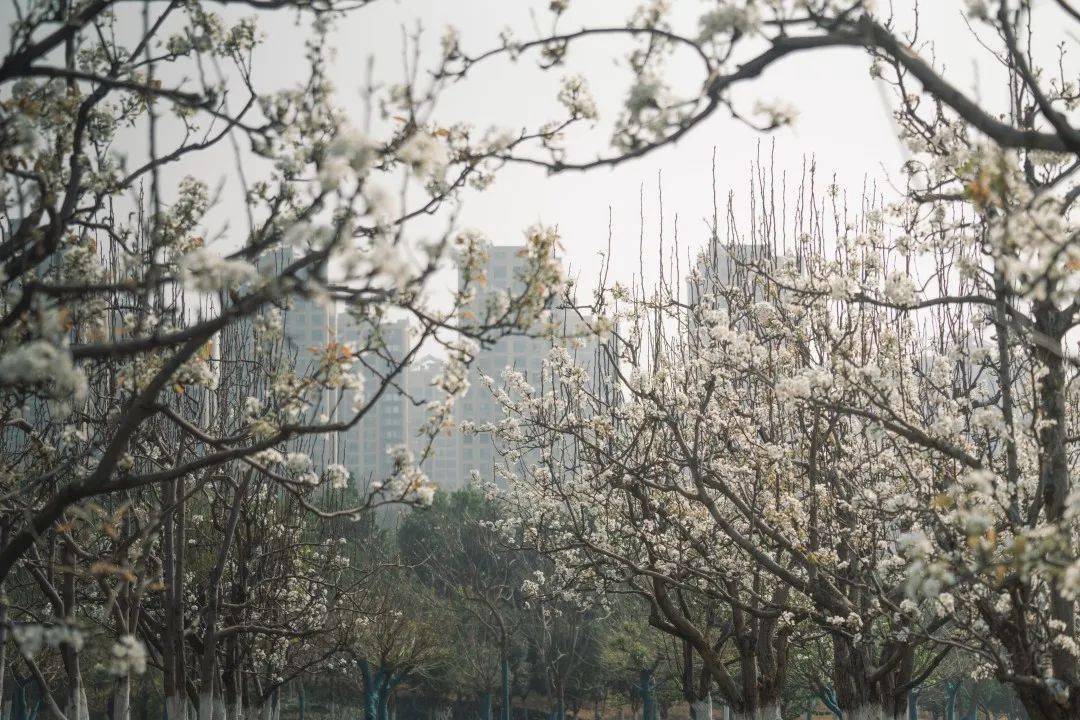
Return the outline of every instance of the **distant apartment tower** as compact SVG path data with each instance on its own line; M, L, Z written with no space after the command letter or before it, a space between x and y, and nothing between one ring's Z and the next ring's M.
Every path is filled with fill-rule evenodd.
M305 372L316 355L331 341L354 345L363 351L363 364L353 367L365 378L362 397L352 391L326 392L307 414L306 421L313 422L323 415L336 422L351 419L361 408L365 415L351 428L333 435L322 435L291 441L289 447L310 453L319 471L332 461L344 464L359 487L391 477L393 470L392 448L405 445L418 460L431 448L421 467L430 479L445 490L460 488L474 469L486 478L498 477L493 470L504 463L488 433L440 432L431 440L428 424L430 403L445 399L436 382L445 365L441 359L428 356L394 372L413 347L409 321L404 318L375 325L354 319L333 305L299 298L284 315L286 358L294 358L297 372ZM467 421L478 427L502 421L503 409L481 379L485 374L501 386L504 369L512 368L523 373L533 386L540 386L543 363L551 348L551 339L514 334L482 349L469 369L470 390L455 402L452 419L458 426ZM482 320L492 293L520 293L527 264L520 245L491 247L485 269L488 280L468 310ZM563 329L571 335L584 333L584 327L575 316L563 315ZM589 353L588 365L596 372L599 346L594 341L574 354ZM273 258L280 266L290 261L291 255ZM382 394L368 408L367 404L387 382Z
M332 304L325 301L295 296L293 303L283 314L284 357L292 362L297 373L306 374L318 361L318 355L336 335L336 313ZM334 462L336 438L325 434L300 435L288 442L290 451L299 451L307 453L314 463L314 470L321 473L325 466ZM327 391L311 399L311 405L301 419L303 423L314 424L327 421L332 416L337 394ZM268 254L259 263L276 274L297 258L289 248Z
M353 366L364 378L363 394L359 399L353 391L325 391L315 398L302 420L307 423L349 421L392 375L390 384L358 422L342 432L298 437L289 442L289 448L310 454L318 473L331 463L342 463L349 471L355 484L362 487L372 480L385 480L392 473L393 465L388 449L408 442L406 397L408 374L405 370L393 375L393 369L406 356L409 345L408 324L404 319L375 326L357 322L346 312L342 312L336 303L298 297L284 314L283 332L285 357L293 362L296 372L302 374L310 372L329 342L354 343L357 348L371 349L363 354L366 366ZM263 262L276 263L278 272L294 258L291 250L284 250Z
M464 478L460 466L460 438L457 432L441 430L432 439L430 429L425 426L432 417L427 408L428 403L445 401L445 393L436 386L436 380L443 370L444 362L432 357L425 357L408 369L408 384L412 401L408 403L408 420L407 425L410 447L416 458L420 459L430 443L430 453L421 466L428 478L444 490L454 490L464 485Z
M357 367L364 379L363 395L359 400L351 390L343 392L337 415L343 419L349 419L366 407L364 416L348 430L339 434L340 460L357 482L364 484L371 480L386 480L393 472L393 460L389 452L392 447L408 444L409 390L409 373L407 367L395 373L397 367L407 355L410 347L409 325L406 319L385 322L377 326L359 324L344 312L338 318L339 341L353 344L364 350L364 365ZM371 406L366 406L385 383L386 388Z
M481 351L469 370L470 389L464 397L458 400L455 410L457 424L468 421L479 427L489 423L499 423L504 417L502 408L484 384L482 374L492 378L501 386L503 370L508 367L523 373L531 383L539 383L543 360L550 350L550 340L512 335L503 338ZM492 293L521 291L522 285L521 278L527 268L522 246L492 246L489 251L486 267L487 286L479 291L471 309L482 320L487 302ZM460 450L459 465L461 476L466 477L475 469L483 478L494 478L494 468L503 461L497 454L491 437L487 433L459 435ZM458 282L465 282L463 272Z
M769 257L769 250L765 245L747 243L727 245L721 243L714 236L703 256L698 257L696 265L699 277L686 279L687 303L692 306L698 305L704 297L715 296L718 307L726 307L726 302L719 291L742 286L744 290L758 296L761 292L761 282L753 280L752 273L747 273L747 265L764 264Z
M284 350L286 354L294 359L298 370L303 370L315 356L311 349L324 347L335 334L336 314L331 304L311 299L295 296L291 306L284 312L283 325L285 345ZM297 259L292 250L287 248L267 253L261 257L258 264L263 273L278 274Z

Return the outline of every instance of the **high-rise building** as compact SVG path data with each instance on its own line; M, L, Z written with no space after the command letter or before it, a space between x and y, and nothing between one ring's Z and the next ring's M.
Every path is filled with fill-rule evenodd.
M408 416L408 368L395 373L395 369L407 355L410 345L408 322L403 319L375 325L357 321L334 303L298 297L284 315L285 357L292 361L298 373L305 374L312 371L329 342L350 343L364 350L364 365L353 370L359 370L364 379L362 392L326 390L315 399L303 418L304 422L349 421L361 410L365 413L359 421L344 431L326 435L302 436L289 443L289 449L306 452L311 456L318 473L331 463L341 463L348 469L355 483L362 487L371 481L388 479L393 470L392 448L409 444ZM287 249L264 261L275 263L277 271L292 260L293 254ZM388 386L369 408L365 404L384 385Z
M522 372L528 381L535 384L539 381L543 361L550 349L550 342L547 338L509 335L482 349L469 371L470 389L464 397L458 400L455 410L457 423L470 422L479 427L500 422L504 416L503 409L484 384L482 376L492 377L501 386L503 372L507 367ZM478 293L471 309L478 318L483 318L489 299L493 293L520 292L523 286L522 274L526 271L526 262L520 246L495 246L490 248L486 267L487 287ZM495 477L494 468L503 461L497 454L492 438L488 433L468 434L460 434L460 473L466 477L475 469L485 478Z
M429 479L445 490L453 490L463 486L464 480L459 461L461 439L458 433L442 431L431 437L431 428L424 427L432 417L428 409L429 403L443 401L446 395L435 384L444 367L443 362L430 356L417 361L408 371L408 383L411 400L407 405L408 419L407 426L410 449L416 458L420 459L430 443L430 453L420 465Z
M308 374L319 361L319 356L336 334L336 313L331 303L311 298L297 297L283 315L283 357L291 362L298 374ZM322 434L300 435L287 443L290 451L305 452L312 458L314 472L321 473L334 459L336 452L336 436ZM325 390L317 397L310 399L311 404L300 420L308 424L319 424L332 418L337 394ZM296 258L290 249L283 249L264 256L260 261L260 265L271 265L270 272L279 273Z
M374 324L357 320L334 305L300 297L284 315L285 357L295 364L298 373L306 373L329 342L352 344L363 351L363 365L353 368L364 376L362 395L350 390L324 393L305 414L304 421L346 421L362 410L364 415L354 426L333 435L305 436L291 441L288 448L309 453L320 473L331 462L343 463L358 486L388 479L394 471L393 448L408 447L427 476L440 487L451 490L461 487L474 469L486 478L498 480L496 469L505 463L490 433L438 432L432 440L429 404L445 399L436 382L444 367L442 360L428 355L394 372L413 347L409 321L401 319ZM522 373L532 386L541 388L543 363L553 346L550 337L513 333L482 348L468 371L470 390L455 402L452 419L457 426L467 422L480 429L503 421L505 411L483 381L485 375L501 387L507 367ZM527 263L520 246L497 246L490 248L485 272L488 280L468 309L482 322L494 293L519 294L525 286ZM596 340L590 340L572 351L600 381L603 360ZM586 325L573 313L564 313L560 335L587 335ZM275 262L278 269L291 260L291 253L280 253L265 262ZM519 462L536 462L530 455ZM372 400L385 384L382 394ZM492 307L506 306L498 301Z
M336 313L329 303L302 297L295 297L292 305L284 313L285 352L294 358L298 369L302 369L314 357L310 349L324 347L335 333ZM284 248L267 253L260 257L258 265L264 273L277 275L298 258L290 248Z
M358 347L371 350L363 355L365 364L361 371L364 378L363 396L358 403L353 391L344 391L338 414L345 418L351 417L362 408L366 408L363 418L346 432L339 433L340 459L355 479L363 483L369 480L386 480L393 471L393 459L389 453L392 448L409 444L409 368L395 373L397 367L407 355L410 348L409 323L404 319L382 323L378 326L360 325L345 313L338 316L338 339L344 343L355 343ZM369 408L365 406L384 385L388 386Z
M436 382L444 366L442 360L429 355L394 373L414 344L408 319L385 321L377 325L357 320L334 306L307 299L298 299L283 317L286 353L302 374L329 342L350 343L363 350L363 366L355 368L364 376L362 396L353 391L327 392L309 411L305 420L329 419L341 422L363 409L364 415L353 427L333 435L308 437L292 441L288 447L310 453L319 471L332 461L344 464L359 487L389 478L395 469L391 449L403 446L411 451L428 477L442 488L452 490L462 486L473 469L486 478L498 478L495 468L505 463L489 433L440 432L431 440L429 404L445 399ZM503 383L503 371L509 367L524 374L529 383L540 388L543 363L551 348L551 338L512 333L481 349L469 370L470 390L454 405L453 420L459 426L466 421L479 428L504 420L504 410L482 380L482 375L493 378L497 387ZM493 293L519 293L523 288L527 265L520 246L498 246L490 248L486 270L488 282L468 309L482 321ZM573 351L598 377L602 362L595 339ZM585 327L574 314L563 315L563 334L570 335L585 334ZM272 259L280 266L292 258L279 256ZM385 384L386 388L370 406L366 405ZM520 462L535 462L536 458L526 457Z
M719 308L727 305L719 290L744 286L746 291L751 292L756 296L761 292L761 283L752 277L753 273L747 271L747 267L762 264L768 257L768 249L765 245L749 243L726 245L713 238L703 256L699 257L696 267L698 278L690 278L686 279L687 301L689 305L694 306L701 302L704 297L715 296Z

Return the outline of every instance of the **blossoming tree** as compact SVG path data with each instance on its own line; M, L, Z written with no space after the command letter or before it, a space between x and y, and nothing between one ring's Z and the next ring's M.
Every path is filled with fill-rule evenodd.
M727 571L762 572L792 593L770 611L816 624L833 637L833 694L844 713L902 713L905 695L954 646L983 659L980 671L1011 684L1033 718L1066 718L1077 713L1077 532L1075 512L1071 331L1076 323L1076 229L1069 217L1078 194L1071 179L1079 146L1071 116L1078 96L1065 64L1045 69L1029 2L966 3L968 19L994 34L1012 101L998 112L971 99L897 30L896 19L868 2L810 2L721 4L702 16L697 36L671 24L664 3L648 3L626 26L585 28L507 44L498 54L540 50L547 64L558 65L574 45L596 36L630 36L641 42L628 59L634 83L615 129L615 153L582 162L559 155L514 157L559 171L617 164L678 139L722 108L744 118L728 92L789 56L829 47L860 47L870 55L870 73L898 90L900 136L910 152L902 201L852 217L835 198L833 214L822 213L822 199L802 198L793 236L745 229L765 250L740 263L757 285L739 299L712 286L691 312L671 293L629 298L610 289L602 304L610 326L627 323L609 351L619 387L613 403L583 387L581 364L553 356L548 389L530 386L511 376L503 441L548 451L543 464L518 482L526 522L566 532L578 549L559 547L569 567L599 562L645 577L663 572L648 555L655 542L669 570L699 546L699 556L732 555ZM702 62L702 92L676 98L664 82L663 60L680 49ZM761 105L765 128L791 121L788 108ZM922 672L911 663L920 644L939 648ZM1057 3L1064 24L1078 20L1070 3ZM701 582L692 566L680 569L680 583ZM491 56L465 57L465 66ZM632 513L626 496L643 507Z
M968 0L967 17L995 38L1010 100L1002 109L971 99L887 13L869 0L721 0L705 9L692 29L676 27L663 0L645 3L627 22L565 31L570 2L550 1L550 31L474 53L450 30L428 74L410 58L406 82L369 101L385 114L381 135L341 115L326 77L326 33L338 12L370 4L247 0L259 12L298 7L313 18L304 83L285 89L259 87L254 69L260 37L255 20L228 23L199 2L144 4L136 13L114 0L20 2L0 71L0 443L0 580L28 602L4 607L0 631L43 685L54 650L66 692L45 696L54 714L79 720L89 716L79 659L82 622L111 637L117 717L128 711L126 678L148 663L161 668L174 719L190 699L203 719L245 713L216 700L231 659L242 658L253 705L262 709L281 679L319 659L321 650L275 646L275 633L328 631L333 604L317 580L337 566L324 526L314 557L301 552L308 516L330 524L388 502L425 503L434 491L411 454L396 450L394 471L342 505L325 502L350 482L344 466L314 462L302 445L356 426L424 345L443 344L449 359L426 433L445 431L477 343L532 326L564 284L551 258L557 236L541 227L528 232L522 290L472 308L483 264L483 240L452 228L452 204L508 162L559 172L618 165L678 140L721 111L766 130L792 122L794 108L764 101L744 110L731 92L787 58L843 46L867 53L870 72L898 90L897 123L911 153L902 203L826 214L819 195L806 196L792 237L768 222L763 255L740 260L745 285L701 285L691 308L666 285L655 296L605 289L585 325L617 332L604 351L602 390L591 389L583 362L556 352L540 387L512 376L501 440L544 461L512 481L529 541L558 556L555 584L603 593L628 584L652 604L653 623L691 645L726 702L751 714L772 713L793 639L807 631L828 636L832 659L820 682L845 714L900 714L909 691L954 647L981 658L981 671L1011 684L1033 718L1059 720L1080 714L1076 603L1079 592L1073 339L1080 271L1073 207L1080 136L1072 119L1079 96L1063 60L1047 64L1028 0ZM592 160L570 157L558 140L576 124L605 119L581 75L563 79L560 118L533 130L483 133L437 121L440 94L479 64L538 55L542 68L559 68L576 45L600 38L628 39L631 86L612 126L613 149ZM370 342L320 344L303 370L282 352L282 319L297 301L332 303L369 330ZM696 58L701 89L679 97L666 80L664 63L677 51ZM467 278L444 308L428 301L429 281L452 256ZM395 314L419 326L404 352L390 358L377 329ZM215 184L223 177L238 201L234 220L215 238ZM225 587L255 592L238 625L226 625ZM448 222L435 242L418 244L410 229L431 215ZM737 645L738 681L714 648ZM251 551L263 559L259 577L240 577ZM1054 0L1062 23L1080 20L1070 1ZM76 588L94 587L95 610L78 604ZM566 687L565 668L553 662L553 689ZM290 554L275 585L273 553ZM363 370L377 367L375 386L362 387ZM391 181L405 188L396 201L384 190ZM274 509L252 519L244 504ZM214 550L189 546L203 532Z
M303 444L355 428L423 346L442 344L449 356L425 432L431 439L445 431L476 346L531 325L562 281L552 260L553 233L539 229L528 234L521 288L465 314L481 278L486 242L476 233L456 232L449 209L466 185L484 185L506 148L547 135L484 134L438 125L432 116L445 80L409 80L383 103L391 129L380 137L361 132L334 106L326 72L326 35L338 10L333 3L269 3L261 10L298 6L312 18L305 82L293 88L258 87L253 66L262 39L253 18L230 23L199 3L147 5L136 15L117 2L85 3L20 3L0 72L0 233L0 268L6 289L0 304L0 421L3 427L0 580L52 602L51 615L14 610L3 619L30 670L43 642L62 655L67 701L49 701L54 713L77 720L89 713L77 655L88 627L116 637L115 672L121 679L151 663L162 670L170 714L178 717L189 700L203 719L240 711L246 698L261 709L269 692L307 661L287 652L274 638L315 632L325 624L331 593L310 583L336 555L309 556L297 510L331 522L389 503L426 503L434 489L418 465L425 459L397 450L393 472L332 509L322 501L351 482L344 466L314 462ZM282 322L297 302L340 306L363 331L357 343L329 339L300 363L284 349ZM465 279L446 307L433 305L425 292L431 277L453 261ZM378 333L382 320L397 313L419 326L404 351L392 356ZM237 217L214 239L218 182L232 190ZM419 243L410 228L429 215L447 220L434 242ZM110 622L78 601L88 578ZM130 712L123 682L112 705L118 718ZM248 598L241 614L222 598L229 588ZM406 188L398 201L385 192L388 182ZM274 570L289 575L282 585L266 586ZM208 555L189 546L206 532ZM256 522L248 511L261 503L267 512ZM261 576L244 575L257 555Z

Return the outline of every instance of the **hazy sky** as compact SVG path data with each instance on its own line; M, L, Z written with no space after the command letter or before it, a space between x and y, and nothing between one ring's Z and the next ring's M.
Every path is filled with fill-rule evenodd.
M607 248L610 207L613 231L613 272L626 279L639 269L639 204L644 186L646 266L656 265L659 217L657 186L662 181L668 248L677 215L681 246L700 246L706 236L704 219L712 214L712 156L716 150L719 194L747 186L749 165L760 149L767 154L775 138L777 168L799 173L804 157L815 154L821 166L838 172L847 180L860 184L866 174L881 176L881 165L895 169L901 158L886 109L868 73L865 57L855 50L804 56L769 73L758 86L739 93L748 112L755 97L787 99L802 109L796 128L765 137L720 112L676 145L616 168L551 175L532 167L507 167L488 191L473 194L465 203L462 222L482 229L497 242L518 242L524 228L537 220L560 226L568 261L586 283L599 269L598 254ZM534 56L485 66L445 96L444 117L515 127L537 125L559 113L554 100L560 78L571 71L584 73L600 106L601 118L594 129L581 129L573 136L571 147L582 161L610 152L611 123L618 114L630 82L624 59L632 45L608 38L583 43L571 50L566 70L538 72ZM346 100L355 81L352 70L361 66L366 53L375 53L381 72L396 73L400 33L385 32L385 28L421 21L430 31L432 45L448 22L460 28L463 46L472 51L492 46L503 27L511 27L519 38L531 35L530 11L538 10L546 23L545 2L405 1L376 6L366 20L349 21L341 26L336 79ZM627 18L637 3L614 0L575 0L559 26L566 31L581 26L618 24ZM696 63L676 57L669 66L672 83L693 93L704 80ZM693 32L706 3L677 0L673 4L680 20Z
M551 176L536 168L508 167L488 191L467 193L460 224L480 228L498 244L519 243L524 228L538 220L560 226L568 263L587 280L599 270L598 254L607 247L609 208L613 219L613 272L626 280L638 269L639 195L644 186L647 266L656 267L658 214L657 183L662 176L665 229L669 238L677 215L682 248L700 248L707 234L703 219L712 214L711 162L715 148L720 198L731 188L745 200L750 164L760 147L767 154L775 141L775 168L797 176L806 160L814 159L825 181L835 172L840 183L857 195L864 183L884 184L895 178L903 157L892 126L885 89L869 77L867 55L856 49L835 49L796 55L770 69L759 81L741 87L734 96L741 111L748 112L756 99L789 101L801 111L795 127L768 135L758 134L721 111L674 146L613 169ZM546 0L383 0L341 21L331 41L337 52L330 72L338 89L338 100L362 121L361 87L367 56L374 56L376 81L400 81L403 32L421 22L426 30L422 46L436 53L443 28L451 23L460 30L463 46L471 53L497 45L499 31L508 27L522 40L535 34L531 13L537 12L547 26ZM601 118L595 128L574 134L570 145L583 160L607 151L612 126L630 82L623 60L631 45L608 38L572 47L567 69L541 73L527 54L516 64L503 59L480 67L445 95L437 118L444 123L466 119L476 126L533 127L560 114L555 98L560 78L570 72L583 72L600 104ZM921 52L944 66L956 85L990 102L1001 103L999 70L964 25L962 0L923 0L920 8ZM255 80L263 91L283 87L303 76L303 41L309 25L294 12L279 12L260 19L268 40L257 56ZM559 29L623 23L638 3L624 0L574 0ZM1065 24L1053 22L1053 2L1036 3L1044 34L1038 51L1052 54L1059 39L1075 47L1076 39L1052 37ZM695 34L697 17L713 2L673 0L676 28ZM672 83L691 92L703 82L697 65L677 59L669 65ZM212 182L225 158L203 155L196 165L169 168L173 178L193 171ZM899 27L910 27L912 1L895 0ZM137 2L118 6L137 24L141 15ZM237 217L233 197L217 214L223 220ZM11 16L9 3L0 0L0 16ZM230 15L251 13L229 8Z
M825 177L835 172L840 182L857 195L864 182L884 183L895 177L904 157L890 118L891 91L870 79L868 58L858 49L836 49L797 55L773 67L758 82L741 87L736 95L741 112L749 112L755 99L784 99L800 109L796 126L765 136L720 112L676 145L616 168L550 176L535 168L509 167L485 193L469 193L461 220L482 229L497 242L518 242L524 227L539 220L560 226L568 261L582 272L583 280L596 274L599 254L607 247L609 207L613 216L614 271L624 278L638 271L639 195L645 187L646 253L655 262L658 223L657 182L662 177L665 228L669 237L677 215L682 246L700 247L706 236L704 219L712 213L711 165L714 148L718 161L718 188L722 198L730 188L745 199L749 165L760 149L767 154L775 140L776 169L798 175L805 160L814 159ZM441 118L512 127L532 126L557 115L554 99L559 79L567 72L583 72L599 102L602 116L596 128L573 137L582 160L607 151L611 122L619 112L630 78L623 62L630 44L601 38L572 48L566 71L538 72L534 57L524 56L517 64L502 60L481 68L444 97ZM378 3L341 24L334 41L338 53L333 73L343 103L357 103L365 57L375 56L377 78L395 80L401 77L402 28L413 28L418 20L426 29L426 45L435 49L444 25L453 24L461 31L463 47L472 52L495 45L500 29L511 28L518 39L532 36L534 11L546 28L546 0L400 0ZM965 26L962 0L924 0L919 6L922 50L942 64L960 87L991 102L1001 101L999 72ZM559 28L618 24L627 18L639 3L622 0L573 0ZM692 35L702 11L716 2L673 0L676 26ZM671 63L672 82L692 90L704 80L693 61ZM898 0L893 5L901 27L910 26L914 2ZM1049 19L1056 10L1046 1L1038 12ZM287 61L284 53L274 52L276 61ZM1043 50L1053 51L1053 43L1047 38Z

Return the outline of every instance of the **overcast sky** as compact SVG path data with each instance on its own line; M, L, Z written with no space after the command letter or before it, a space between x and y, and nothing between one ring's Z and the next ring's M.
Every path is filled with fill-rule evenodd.
M775 168L798 175L805 161L813 159L824 176L836 174L841 184L857 194L865 182L883 184L896 179L903 157L890 116L890 92L870 78L868 57L856 49L835 49L797 55L769 70L758 82L742 87L735 96L742 112L750 111L755 99L785 99L801 111L796 126L765 136L720 112L676 145L616 168L550 176L535 168L511 167L485 193L471 193L464 206L462 223L482 229L498 243L519 242L523 228L537 220L560 226L568 262L587 278L597 273L599 253L607 247L609 207L613 218L613 270L625 278L638 270L639 196L644 185L647 255L656 253L659 216L656 187L662 177L666 231L670 233L677 215L682 246L700 247L707 235L703 220L712 213L711 163L715 148L720 195L732 189L745 200L750 164L760 149L767 154L775 141ZM338 54L332 71L343 103L360 105L358 89L365 57L374 55L378 79L400 79L401 28L413 28L418 21L427 29L427 46L435 48L444 25L453 24L460 30L463 46L470 52L494 46L500 29L511 28L519 39L533 35L533 11L546 20L546 0L400 0L379 3L343 22L334 39ZM481 68L444 97L441 118L468 120L477 125L532 126L557 115L553 99L563 72L540 73L527 55L518 64L502 61ZM924 0L919 7L922 51L943 66L957 85L988 102L1001 103L999 70L971 34L962 16L963 0ZM602 115L596 129L573 138L582 160L607 150L611 122L618 113L630 80L623 61L630 45L608 38L573 47L566 72L583 72L599 102ZM573 0L559 28L616 24L626 19L638 3L621 0ZM716 2L673 0L676 25L692 35L701 12ZM670 66L673 83L693 90L704 81L696 65L676 59ZM900 27L911 26L913 1L893 2ZM1039 11L1045 25L1051 25L1055 10L1045 1ZM286 59L282 52L273 53L278 62Z
M614 169L550 176L537 168L508 167L488 191L467 193L460 224L481 229L498 244L520 243L524 227L538 221L560 226L567 261L587 282L599 269L599 255L608 245L609 207L613 221L613 272L625 280L638 270L639 197L644 186L647 267L655 268L659 220L657 185L662 182L667 241L678 217L681 247L697 250L707 237L704 219L712 214L711 162L716 151L719 195L734 189L740 202L746 198L750 164L759 150L768 155L774 144L776 171L796 175L811 158L826 181L834 174L856 196L865 183L884 187L897 177L903 157L890 116L888 91L870 78L866 53L852 49L829 49L796 55L770 69L759 81L741 87L734 96L741 111L748 112L756 99L782 99L795 105L800 114L794 127L765 136L719 112L676 145ZM422 47L434 54L445 25L456 26L469 53L497 46L499 30L510 28L519 39L534 36L533 11L547 19L545 0L384 0L342 19L331 41L337 52L331 68L340 102L362 122L361 86L367 57L374 56L376 81L400 82L403 32L420 22L426 30ZM554 99L560 78L569 72L583 72L600 104L601 119L596 126L573 135L571 146L583 160L607 151L612 126L630 82L624 60L630 45L607 38L572 47L567 69L542 74L528 55L516 64L503 60L482 66L444 96L437 118L444 123L465 119L481 129L493 125L514 129L535 126L560 114ZM924 0L920 7L921 53L935 60L959 87L1000 106L1000 71L965 26L962 0ZM260 18L268 40L257 56L255 79L261 90L279 89L303 77L303 41L309 25L294 12L279 12ZM574 0L559 29L620 24L638 3L624 0ZM1056 8L1046 0L1037 9L1045 40L1039 50L1052 56L1057 39L1075 47L1076 39L1053 37L1064 24L1054 22ZM696 19L712 2L673 0L676 27L689 34L696 33ZM704 81L696 65L676 59L669 65L673 85L693 91ZM198 165L169 168L173 177L190 171L212 181L223 160L203 153ZM899 28L911 27L912 1L895 0ZM236 218L235 194L219 209L218 219ZM130 11L132 24L139 21L138 3L119 6ZM0 0L0 14L11 16L9 3ZM420 235L435 228L419 228Z
M860 185L864 176L881 177L881 166L894 170L902 160L885 106L868 73L866 58L854 50L808 55L770 72L759 85L739 93L748 112L755 98L784 98L801 108L796 128L765 137L720 112L676 145L616 168L551 175L532 167L507 167L488 191L472 194L465 203L462 222L483 229L495 242L518 243L525 226L540 221L560 226L568 263L588 282L599 269L598 254L607 248L610 207L613 231L613 272L624 279L639 271L639 204L644 186L647 266L655 266L659 239L658 183L662 185L668 248L677 215L681 245L700 246L707 234L704 219L712 214L712 156L716 150L719 194L747 186L749 165L760 149L767 154L776 140L776 167L798 173L806 156L815 155L821 165ZM584 73L599 104L601 116L596 128L576 132L571 147L583 161L610 152L611 123L618 114L631 79L623 61L631 45L607 38L572 47L566 71L539 72L533 56L483 67L445 96L444 117L513 127L534 126L558 115L554 99L560 78L571 71ZM385 28L422 21L435 41L446 23L460 28L463 46L471 51L492 46L504 26L512 28L518 38L531 35L530 11L543 12L547 2L426 1L385 3L364 20L349 21L341 26L336 77L345 100L366 52L390 59L380 71L396 73L400 33L385 33ZM575 0L560 28L618 24L628 17L637 3L617 0ZM676 57L670 65L671 83L693 93L704 81L697 64ZM676 18L692 31L706 3L675 0Z

